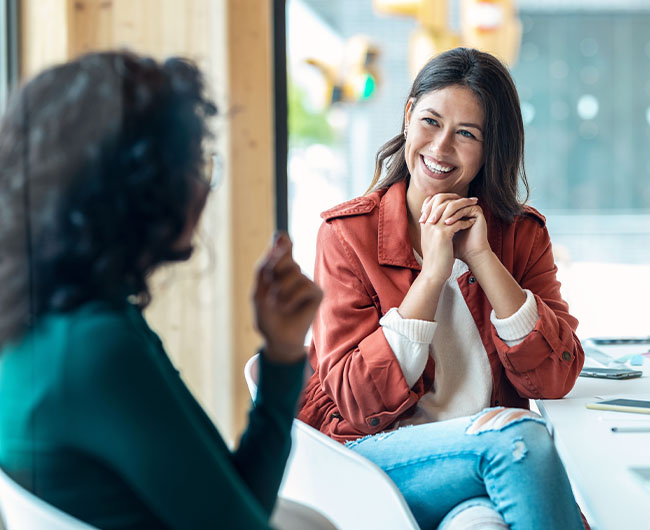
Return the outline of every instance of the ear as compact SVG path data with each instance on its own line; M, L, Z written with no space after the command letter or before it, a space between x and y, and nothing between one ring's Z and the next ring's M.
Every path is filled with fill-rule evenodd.
M404 122L406 127L409 125L413 108L414 98L409 98L405 108Z

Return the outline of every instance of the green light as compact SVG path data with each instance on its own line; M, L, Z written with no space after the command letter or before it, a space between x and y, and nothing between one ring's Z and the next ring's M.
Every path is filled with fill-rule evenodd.
M374 92L376 87L376 83L374 79L371 75L367 74L361 95L360 99L365 100L370 98Z

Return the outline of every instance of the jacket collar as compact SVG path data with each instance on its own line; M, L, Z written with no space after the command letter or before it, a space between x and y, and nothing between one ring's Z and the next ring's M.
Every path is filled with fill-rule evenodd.
M379 206L378 239L378 264L409 268L420 271L421 267L415 258L408 228L408 214L406 200L407 181L403 180L391 185L381 198Z

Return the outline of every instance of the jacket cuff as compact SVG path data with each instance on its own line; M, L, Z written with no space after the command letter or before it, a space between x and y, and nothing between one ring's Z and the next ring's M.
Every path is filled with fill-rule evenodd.
M539 317L537 303L534 296L530 290L524 289L526 296L526 300L519 310L509 317L502 319L498 319L493 309L491 313L490 319L496 330L498 335L507 345L511 347L516 345L523 341L530 332L534 329Z

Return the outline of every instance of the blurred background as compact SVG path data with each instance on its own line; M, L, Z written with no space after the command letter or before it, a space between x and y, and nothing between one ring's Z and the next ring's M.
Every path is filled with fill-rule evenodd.
M500 56L510 67L519 92L526 131L526 167L531 189L530 203L547 217L565 298L580 321L580 338L607 335L650 335L650 129L650 0L184 0L0 0L0 116L11 89L43 68L92 50L123 47L159 58L180 54L196 60L204 71L222 115L215 124L214 169L218 183L203 217L197 252L191 262L161 270L154 278L154 300L146 316L163 340L182 376L222 431L232 442L244 424L249 399L242 375L244 364L260 343L252 323L249 296L257 259L267 247L275 227L287 224L295 243L295 253L304 271L311 275L321 211L365 192L373 174L375 153L382 144L400 132L403 108L415 71L432 55L458 45L478 47Z

